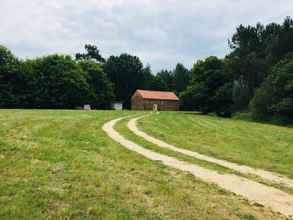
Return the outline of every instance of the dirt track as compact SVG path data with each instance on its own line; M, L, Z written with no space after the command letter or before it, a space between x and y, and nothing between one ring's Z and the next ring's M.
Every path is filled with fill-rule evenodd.
M234 163L228 161L222 160L208 156L192 151L181 148L178 148L174 146L153 137L138 129L137 125L136 125L138 120L144 117L144 116L132 119L128 122L128 127L132 132L150 142L160 147L169 149L173 151L178 152L185 155L193 157L197 159L205 161L219 165L239 172L245 174L249 174L261 177L262 179L267 180L273 183L279 184L289 188L293 188L293 180L279 174L259 169L257 169L247 166Z
M173 157L171 157L146 149L139 145L133 142L126 139L117 132L114 128L115 124L124 118L120 118L111 121L107 123L103 126L103 130L114 140L119 143L126 148L139 154L151 160L157 161L161 161L164 165L184 171L189 172L196 177L204 181L209 183L213 183L229 191L242 196L249 200L270 208L275 212L279 212L287 216L293 216L293 196L275 188L264 185L236 175L230 174L221 174L215 171L200 167L200 166L182 161L179 160Z

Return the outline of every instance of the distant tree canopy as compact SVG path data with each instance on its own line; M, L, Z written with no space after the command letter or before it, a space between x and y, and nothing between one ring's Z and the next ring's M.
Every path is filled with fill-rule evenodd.
M164 82L157 76L159 75L153 75L151 70L150 66L148 66L143 69L144 82L142 87L141 85L141 89L151 90L166 91L168 90L168 88Z
M293 71L291 64L293 49L293 20L287 17L282 24L271 23L265 26L259 23L255 26L246 26L240 25L229 42L229 46L232 51L222 60L212 57L196 63L193 68L193 76L187 88L181 92L182 104L182 108L196 110L205 113L213 112L225 116L237 111L247 111L251 110L256 115L264 115L271 116L276 115L291 116L293 112L292 107L292 98L289 94L293 85L293 81L290 80L290 75ZM251 107L249 109L249 102Z
M85 45L86 53L77 53L75 59L65 55L51 55L39 58L28 60L18 60L6 47L0 46L0 107L19 108L75 108L85 104L89 104L94 108L102 109L109 108L114 100L123 102L126 107L130 107L129 99L136 89L145 89L152 90L173 91L178 93L186 87L191 75L189 71L181 64L177 64L175 71L163 71L154 76L149 65L144 67L142 63L138 57L127 54L122 54L119 56L110 56L106 61L102 56L99 51L97 46L91 45Z
M96 63L92 61L83 61L77 62L69 56L59 55L52 55L39 58L33 60L19 61L12 55L10 51L1 46L0 51L0 102L0 107L15 108L74 108L91 103L94 107L105 108L109 106L113 99L113 93L112 86L100 66Z
M133 92L137 89L143 87L145 82L143 65L139 58L135 56L133 56L126 54L122 54L119 56L110 56L104 65L104 70L107 75L111 81L114 85L114 92L117 100L122 101L126 101Z
M183 107L188 110L197 110L202 112L206 114L207 113L215 112L219 115L223 116L227 116L231 115L232 111L232 89L233 81L232 76L228 74L226 64L223 60L221 60L216 57L210 57L205 60L201 60L194 64L192 71L192 78L191 83L184 92L181 93L181 96Z
M114 95L113 86L107 76L104 72L102 67L98 64L92 61L86 60L84 61L78 62L82 69L85 73L85 77L87 82L89 86L89 99L88 104L89 104L93 107L99 109L106 109L111 107L111 102L115 101L114 100Z
M173 91L175 90L175 86L174 75L172 71L165 70L161 70L161 71L157 73L156 77L163 83L164 87L168 90Z
M3 106L8 107L12 107L19 103L22 99L23 94L21 94L21 91L24 86L24 82L27 76L21 71L21 62L6 48L0 45L0 107Z
M76 55L76 59L79 60L91 60L95 61L99 63L104 63L105 61L105 60L101 55L99 50L97 46L89 44L86 44L85 47L86 53L77 53Z
M81 68L70 56L55 55L51 55L46 57L36 59L32 63L33 74L35 79L34 93L35 101L34 106L44 108L73 108L77 106L81 106L88 97L88 91L89 87L86 81L85 76L85 72ZM84 101L84 96L86 98Z
M189 70L185 68L183 64L178 63L176 66L176 67L173 74L174 74L174 84L176 93L178 94L184 90L187 86L188 85L191 78L191 74Z
M280 116L293 117L293 55L292 55L285 58L273 67L269 75L262 84L260 88L257 90L255 95L251 102L251 108L254 113L258 115L276 115Z
M259 23L255 26L246 26L241 25L238 27L229 44L232 51L227 57L231 71L233 72L235 80L237 80L239 88L238 95L239 98L235 100L237 110L244 110L248 108L248 103L254 95L256 89L258 88L268 75L268 73L272 66L278 62L289 53L293 52L293 46L292 42L293 36L293 21L291 18L287 17L282 25L272 23L265 26Z

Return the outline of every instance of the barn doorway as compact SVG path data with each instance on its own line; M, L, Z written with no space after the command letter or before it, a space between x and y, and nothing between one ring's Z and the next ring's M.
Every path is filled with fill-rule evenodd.
M153 107L153 111L158 111L158 104L154 104Z

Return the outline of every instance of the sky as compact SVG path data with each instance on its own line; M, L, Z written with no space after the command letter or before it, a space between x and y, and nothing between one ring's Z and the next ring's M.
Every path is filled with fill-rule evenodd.
M182 63L189 68L199 59L203 59L211 55L223 57L229 52L228 41L232 36L239 24L254 25L258 22L266 24L273 22L282 22L286 16L293 15L293 0L191 0L52 0L48 1L40 0L0 0L0 44L9 48L17 56L21 58L32 58L54 53L68 54L73 55L78 52L83 52L84 45L88 43L97 45L104 57L126 53L139 56L145 65L150 65L154 73L162 69L173 69L178 62Z

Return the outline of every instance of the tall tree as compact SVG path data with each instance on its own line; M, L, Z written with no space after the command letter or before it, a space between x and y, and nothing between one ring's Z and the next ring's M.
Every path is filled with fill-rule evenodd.
M293 38L293 20L289 17L287 17L282 25L272 23L265 26L258 24L255 26L245 26L241 25L238 27L229 44L233 52L226 57L229 61L229 66L234 75L236 82L237 88L234 88L240 96L235 96L235 100L238 110L242 110L247 108L249 102L254 95L255 91L261 84L267 76L270 68L283 58L289 53L293 52L292 40Z
M233 80L231 76L227 71L226 63L222 60L215 57L210 57L205 60L201 60L194 64L192 71L192 79L190 84L185 91L181 93L182 104L183 109L192 110L196 110L201 112L205 114L207 113L214 112L221 116L230 116L232 112L232 84Z
M176 67L173 74L174 75L175 89L177 94L178 94L184 90L187 86L191 78L191 74L189 70L185 68L183 64L179 63L176 66Z
M86 79L89 86L89 99L88 104L89 104L94 108L101 109L105 109L110 108L112 102L114 97L113 88L112 84L105 73L100 65L92 61L86 60L79 62L79 64L85 73L86 75Z
M86 44L85 47L86 53L77 53L76 55L76 59L79 60L91 60L95 61L99 63L104 63L105 61L105 60L101 55L99 50L97 46L89 44Z
M34 103L33 103L35 107L46 108L73 108L87 103L89 96L89 87L85 77L86 75L82 69L70 56L56 55L52 55L40 58L39 58L34 61L34 66L33 70L35 71L36 81L34 91L35 99Z
M143 88L145 80L143 64L138 57L126 54L122 54L119 56L110 56L104 65L104 70L107 75L114 85L114 92L117 100L124 102L128 100L132 94L136 89Z
M163 83L165 88L170 91L175 91L175 81L173 72L166 70L160 70L162 71L158 72L156 76L160 82L161 81Z
M11 51L4 47L0 45L0 107L14 107L19 102L18 98L15 93L23 83L20 77L19 71L19 67L20 63L16 57L11 53Z
M275 64L285 57L288 53L292 53L293 51L292 38L293 40L293 22L292 18L289 17L288 16L280 27L279 25L277 30L275 30L274 34L271 40L269 42L268 40L268 45L272 45L268 48L271 49L266 52L273 58L273 64Z
M259 115L265 115L269 116L278 115L287 116L288 118L293 117L293 55L287 57L282 60L272 68L271 72L262 85L257 91L254 97L251 102L251 107L254 114Z
M242 106L238 103L240 110L245 108L248 106L249 100L253 97L255 90L261 83L264 80L267 69L265 58L263 55L264 47L262 37L264 30L264 26L260 24L257 24L256 27L250 26L245 27L241 25L237 28L237 32L233 35L232 40L230 43L230 46L233 51L227 58L230 67L232 72L234 73L234 77L237 81L240 86L239 88L245 88L247 91L240 91L241 94L246 94L246 97L244 97L240 100L236 100L236 102L243 102Z

